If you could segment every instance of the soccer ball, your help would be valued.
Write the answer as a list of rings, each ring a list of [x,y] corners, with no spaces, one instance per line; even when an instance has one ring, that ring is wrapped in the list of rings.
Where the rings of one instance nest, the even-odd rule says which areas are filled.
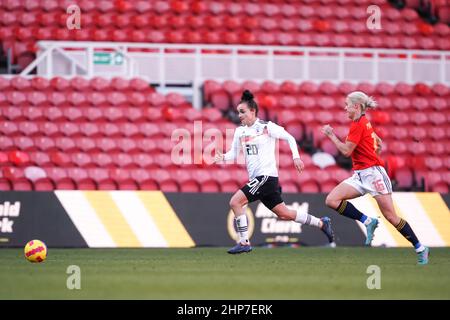
[[[42,241],[38,240],[30,240],[26,245],[24,249],[24,254],[26,259],[31,262],[34,263],[38,262],[36,263],[42,262],[46,259],[47,255],[47,248],[45,244]]]

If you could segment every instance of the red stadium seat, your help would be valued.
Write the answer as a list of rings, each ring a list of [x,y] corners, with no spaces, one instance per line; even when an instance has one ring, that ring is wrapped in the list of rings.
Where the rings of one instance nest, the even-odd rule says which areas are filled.
[[[320,148],[325,152],[335,157],[339,154],[339,152],[337,148],[331,140],[327,139],[323,139],[321,143]]]
[[[23,92],[31,88],[31,85],[29,80],[25,78],[18,76],[11,78],[10,83],[11,87],[16,89],[19,91]]]
[[[409,188],[412,186],[413,182],[413,175],[410,169],[404,168],[400,169],[398,169],[395,174],[395,180],[397,181],[399,189],[400,188]]]
[[[80,91],[81,92],[85,91],[90,87],[90,83],[87,79],[82,77],[76,76],[70,80],[70,84],[72,88],[76,91]]]
[[[79,167],[86,167],[91,166],[94,164],[89,154],[76,152],[78,153],[72,153],[71,156],[71,160],[73,164]]]
[[[19,131],[25,135],[26,136],[31,137],[39,134],[40,132],[38,125],[34,122],[28,121],[24,121],[26,122],[20,122],[18,125]]]
[[[68,107],[63,109],[63,114],[66,119],[72,122],[76,122],[82,120],[83,120],[83,114],[80,108],[74,107]]]
[[[315,100],[312,98],[308,96],[302,96],[298,97],[298,105],[300,108],[309,109],[313,109],[315,105]]]
[[[433,192],[438,192],[442,194],[448,194],[450,189],[448,184],[446,182],[442,181],[437,183],[431,188],[432,193]],[[449,20],[450,22],[450,19]]]
[[[158,184],[152,174],[150,174],[148,170],[142,169],[134,169],[130,170],[130,176],[138,185],[140,190],[158,190],[159,188]]]
[[[16,147],[23,151],[32,151],[36,150],[36,147],[32,138],[26,137],[24,136],[14,137],[14,143]]]
[[[423,112],[425,110],[429,109],[430,106],[428,98],[420,97],[413,97],[411,103],[414,108]]]
[[[155,163],[153,158],[152,156],[145,153],[139,153],[132,155],[133,159],[133,163],[142,168],[152,169],[156,168],[157,164]]]
[[[5,152],[0,151],[0,165],[3,166],[10,165],[9,161],[8,154]]]
[[[31,91],[26,94],[27,96],[27,101],[31,104],[35,106],[41,105],[47,102],[47,97],[43,92],[35,91]]]
[[[281,93],[284,93],[289,95],[293,95],[297,94],[299,89],[297,84],[291,81],[285,81],[280,85],[279,89]]]
[[[47,93],[47,101],[56,106],[61,105],[63,105],[66,101],[66,96],[62,93],[58,91],[55,91]],[[54,88],[57,90],[59,90],[60,89]]]
[[[80,131],[84,135],[88,137],[97,137],[101,136],[101,133],[97,124],[90,122],[86,122],[84,123],[80,123],[79,127]]]
[[[51,179],[47,178],[41,178],[33,182],[34,187],[33,189],[37,191],[50,191],[55,189],[55,185]]]
[[[409,131],[411,136],[412,136],[415,141],[421,141],[427,137],[427,134],[426,129],[425,129],[422,127],[412,127]]]
[[[156,179],[161,190],[165,192],[177,192],[179,191],[179,187],[175,180],[172,180],[168,172],[164,170],[161,169],[151,170],[151,174],[154,179]]]
[[[428,136],[432,139],[436,141],[441,141],[446,138],[446,134],[445,129],[439,127],[433,126],[427,130],[428,132]]]
[[[300,184],[300,188],[302,193],[316,193],[320,192],[320,188],[317,182],[311,180],[309,181],[303,182]]]
[[[115,153],[111,155],[113,162],[117,167],[123,168],[127,168],[134,167],[135,165],[131,156],[131,155],[124,153]]]
[[[30,158],[28,154],[28,153],[22,151],[16,150],[12,151],[10,151],[8,152],[8,156],[9,162],[13,164],[18,167],[24,166],[28,166],[30,163]]]
[[[27,101],[26,96],[25,94],[19,91],[7,91],[6,94],[7,101],[12,105],[18,106],[21,105],[26,104]]]
[[[434,93],[440,96],[446,96],[449,94],[449,90],[448,86],[444,85],[445,84],[437,83],[439,84],[434,84],[431,88],[433,92]]]
[[[394,124],[400,125],[402,126],[410,123],[409,114],[404,112],[393,112],[391,118]]]
[[[410,113],[410,119],[414,125],[415,124],[421,126],[428,123],[428,119],[426,115],[422,112],[413,112],[415,113]]]
[[[206,108],[202,110],[202,115],[204,120],[210,122],[214,122],[212,123],[218,122],[222,120],[222,114],[219,110],[212,108]]]
[[[220,184],[220,188],[221,192],[228,193],[233,193],[235,192],[241,187],[239,183],[235,181],[227,181]]]
[[[298,188],[297,184],[291,181],[286,181],[282,183],[281,182],[282,192],[285,193],[297,193],[299,192],[299,188]]]
[[[313,94],[318,93],[319,88],[317,84],[314,83],[309,81],[304,81],[306,82],[302,82],[299,87],[300,91],[308,95],[312,95]]]
[[[115,138],[121,136],[121,133],[118,126],[114,123],[112,123],[116,121],[113,121],[109,122],[100,123],[97,125],[100,133],[101,134],[108,137]]]
[[[417,171],[416,172],[416,178],[421,185],[422,181],[423,180],[424,180],[425,186],[425,191],[432,191],[433,187],[437,184],[443,182],[444,180],[441,173],[437,172]]]
[[[33,187],[32,182],[27,179],[19,179],[17,180],[12,180],[11,182],[12,186],[12,190],[19,191],[29,191],[33,190]]]
[[[121,151],[130,154],[134,154],[132,153],[138,152],[139,148],[134,139],[128,138],[117,138],[116,141],[117,146]]]
[[[408,137],[409,135],[408,131],[406,128],[399,126],[393,126],[395,127],[390,127],[389,130],[391,134],[392,137],[394,137],[399,140],[402,140]],[[391,118],[394,119],[394,116]]]
[[[447,102],[444,98],[438,97],[433,97],[428,101],[430,101],[430,105],[436,110],[439,111],[443,111],[447,109],[449,104]]]
[[[72,165],[72,163],[71,156],[68,154],[63,152],[57,151],[52,151],[50,154],[50,158],[53,164],[60,167],[67,167],[71,165]]]
[[[65,135],[71,137],[73,137],[81,134],[79,126],[77,124],[70,122],[63,122],[65,123],[60,123],[58,127],[59,127],[59,131]]]
[[[55,146],[60,150],[64,152],[72,152],[76,151],[78,147],[75,144],[75,143],[72,138],[66,137],[56,137],[55,140]]]
[[[35,137],[33,143],[37,149],[47,152],[53,149],[55,149],[55,145],[54,140],[46,136],[42,136],[40,137]],[[1,147],[1,142],[0,145]]]
[[[403,96],[408,96],[413,94],[414,90],[412,85],[402,82],[400,82],[395,85],[395,92],[400,95]]]
[[[92,88],[97,91],[104,91],[110,88],[110,82],[104,78],[100,77],[93,77],[89,82],[89,87]]]
[[[229,94],[223,90],[218,90],[211,94],[211,100],[210,100],[213,107],[217,108],[220,110],[224,111],[228,110],[231,106],[231,103]]]
[[[46,107],[43,112],[45,117],[49,120],[53,122],[64,121],[65,119],[65,118],[60,108],[56,107]]]
[[[425,159],[425,164],[427,167],[428,168],[433,171],[441,169],[443,167],[443,163],[441,159],[437,157],[428,157],[426,158]]]
[[[2,118],[6,118],[7,120],[14,121],[24,120],[25,119],[25,115],[23,115],[22,110],[24,108],[19,108],[12,106],[6,106],[0,108],[0,117]]]
[[[85,108],[82,108],[81,110],[83,118],[91,122],[95,122],[100,120],[104,120],[106,118],[104,118],[101,110],[97,107],[89,107]]]

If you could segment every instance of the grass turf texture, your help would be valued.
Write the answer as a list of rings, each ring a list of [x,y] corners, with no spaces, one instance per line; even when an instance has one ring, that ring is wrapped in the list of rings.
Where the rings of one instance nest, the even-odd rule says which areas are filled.
[[[412,248],[380,248],[342,247],[333,249],[327,248],[304,248],[256,248],[250,254],[230,255],[226,253],[227,248],[157,249],[49,249],[49,254],[45,263],[33,264],[25,260],[22,249],[0,249],[0,299],[188,299],[289,299],[450,299],[450,248],[431,248],[430,265],[416,266],[416,256]],[[70,275],[65,272],[70,264],[81,267],[81,290],[68,290],[65,283]],[[369,290],[366,285],[369,274],[366,269],[371,265],[378,265],[381,269],[381,289]]]

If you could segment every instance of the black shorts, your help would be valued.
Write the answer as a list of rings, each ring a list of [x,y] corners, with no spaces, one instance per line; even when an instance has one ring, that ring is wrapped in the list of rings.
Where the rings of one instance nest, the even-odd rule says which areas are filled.
[[[247,198],[249,203],[259,200],[269,209],[271,209],[277,205],[283,202],[281,195],[282,191],[278,181],[278,177],[268,176],[258,176],[250,181],[244,186],[241,189]]]

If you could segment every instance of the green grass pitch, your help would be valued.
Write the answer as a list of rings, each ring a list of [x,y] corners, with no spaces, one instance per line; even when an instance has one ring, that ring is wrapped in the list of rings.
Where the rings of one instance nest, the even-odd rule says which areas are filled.
[[[45,263],[33,264],[25,260],[22,249],[0,249],[0,299],[172,299],[190,300],[229,299],[285,299],[289,300],[306,299],[450,299],[450,248],[431,248],[430,265],[416,266],[416,256],[412,248],[365,248],[359,247],[321,248],[304,247],[300,248],[257,248],[250,254],[230,255],[226,253],[227,248],[159,249],[50,249]],[[81,289],[68,290],[66,283],[71,274],[66,273],[69,265],[78,265],[81,271]],[[366,272],[369,265],[379,265],[381,273],[381,289],[367,289],[367,281],[372,274]]]

